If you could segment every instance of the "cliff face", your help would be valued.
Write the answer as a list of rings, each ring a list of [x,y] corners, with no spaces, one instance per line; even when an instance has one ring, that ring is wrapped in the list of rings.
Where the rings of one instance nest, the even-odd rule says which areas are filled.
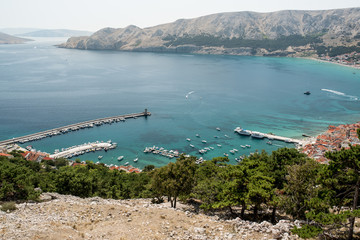
[[[218,51],[227,51],[220,49],[224,48],[231,52],[240,52],[244,55],[251,54],[252,44],[258,48],[267,48],[260,45],[265,41],[294,36],[316,36],[323,45],[355,45],[360,39],[360,8],[352,8],[321,11],[283,11],[268,13],[242,12],[215,14],[192,19],[181,19],[174,22],[144,29],[134,26],[116,29],[112,28],[105,28],[98,31],[89,37],[81,37],[71,38],[59,47],[83,49],[103,49],[137,51],[197,52]],[[240,41],[248,40],[253,42],[240,43],[229,42],[231,38]],[[303,46],[312,42],[304,42]]]

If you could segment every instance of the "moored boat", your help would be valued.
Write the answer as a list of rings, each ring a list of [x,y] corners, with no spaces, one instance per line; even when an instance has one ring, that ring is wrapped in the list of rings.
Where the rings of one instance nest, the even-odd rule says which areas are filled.
[[[121,161],[124,157],[125,156],[120,156],[117,158],[119,162],[120,161]]]
[[[262,139],[265,137],[264,135],[258,132],[252,132],[251,137],[255,138]]]

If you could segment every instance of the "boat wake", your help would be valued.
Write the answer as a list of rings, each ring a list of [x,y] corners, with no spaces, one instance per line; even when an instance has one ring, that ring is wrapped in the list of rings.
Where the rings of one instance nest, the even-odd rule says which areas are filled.
[[[345,93],[329,89],[320,89],[323,91],[327,92],[340,96],[346,97],[351,99],[352,100],[358,101],[359,99],[359,97],[345,94]]]
[[[188,98],[191,94],[195,93],[195,91],[191,91],[187,93],[185,97]]]

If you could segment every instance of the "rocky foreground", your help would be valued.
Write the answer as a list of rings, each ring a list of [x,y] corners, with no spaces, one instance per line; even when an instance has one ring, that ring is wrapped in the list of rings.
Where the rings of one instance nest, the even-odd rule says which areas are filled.
[[[41,196],[46,201],[39,203],[23,203],[17,205],[17,210],[7,213],[0,211],[0,239],[123,239],[152,239],[260,239],[299,239],[291,234],[290,229],[295,225],[286,220],[281,220],[275,226],[268,222],[256,223],[245,221],[238,218],[231,220],[221,220],[216,216],[209,216],[202,214],[194,214],[190,206],[179,204],[178,209],[172,209],[167,203],[159,204],[151,204],[150,199],[118,200],[95,198],[84,199],[72,196],[62,195],[54,193],[46,193]]]

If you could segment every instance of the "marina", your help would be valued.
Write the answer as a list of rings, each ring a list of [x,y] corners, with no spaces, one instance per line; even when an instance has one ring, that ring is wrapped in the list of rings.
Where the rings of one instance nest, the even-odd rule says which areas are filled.
[[[104,118],[96,119],[69,125],[48,130],[28,135],[14,138],[2,141],[0,141],[0,146],[3,146],[11,144],[20,143],[24,143],[38,140],[58,135],[64,134],[69,132],[87,128],[92,128],[95,126],[100,126],[104,124],[109,124],[117,122],[122,122],[127,119],[132,118],[136,119],[138,117],[146,117],[152,114],[145,109],[144,112],[139,113],[135,113]]]

